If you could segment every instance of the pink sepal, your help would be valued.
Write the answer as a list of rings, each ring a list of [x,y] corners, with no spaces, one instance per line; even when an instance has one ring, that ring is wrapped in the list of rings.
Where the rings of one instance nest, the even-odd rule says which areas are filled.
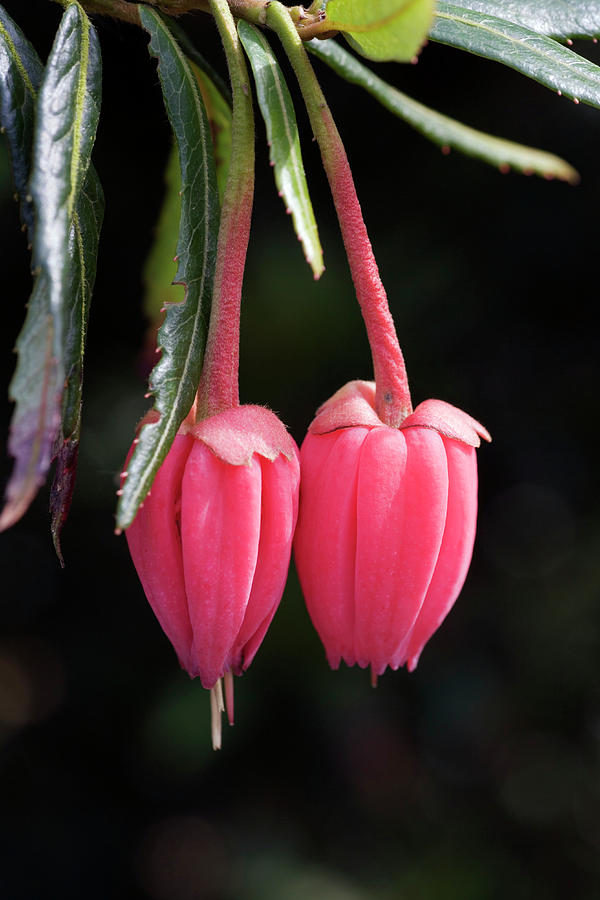
[[[329,433],[338,429],[359,426],[371,427],[384,425],[375,412],[375,383],[360,380],[356,380],[348,383],[340,389],[319,408],[315,417],[309,428],[309,433],[319,435]]]
[[[362,426],[371,428],[375,426],[385,426],[375,411],[375,382],[356,380],[346,384],[321,406],[309,428],[309,433],[321,435],[343,428]],[[401,424],[399,429],[404,429],[418,426],[432,429],[445,436],[462,442],[473,447],[480,447],[480,437],[490,442],[491,438],[486,428],[466,413],[444,401],[433,399],[422,402]]]
[[[429,399],[418,405],[412,414],[405,419],[400,426],[401,429],[420,427],[430,428],[445,436],[474,447],[480,447],[480,437],[491,442],[491,437],[488,431],[478,422],[466,413],[444,401],[433,399]]]
[[[244,465],[249,466],[255,453],[273,462],[281,453],[290,461],[298,455],[296,445],[283,424],[270,409],[254,405],[244,405],[229,409],[201,421],[185,430],[195,438],[203,442],[219,459],[232,465]]]

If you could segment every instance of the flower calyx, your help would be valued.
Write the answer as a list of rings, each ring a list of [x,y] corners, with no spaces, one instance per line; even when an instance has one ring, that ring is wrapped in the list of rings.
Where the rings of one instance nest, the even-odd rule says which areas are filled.
[[[288,460],[292,460],[297,453],[295,442],[283,424],[273,412],[267,408],[256,405],[240,405],[203,419],[194,424],[185,423],[180,432],[188,434],[205,444],[215,456],[223,461],[236,466],[250,466],[254,453],[273,462],[281,454]]]
[[[320,435],[329,433],[339,429],[357,426],[371,427],[388,427],[378,416],[375,409],[375,399],[376,393],[375,382],[356,380],[346,384],[321,406],[309,428],[310,433]],[[491,442],[491,437],[486,428],[465,412],[442,400],[429,399],[418,405],[413,412],[404,419],[398,427],[401,430],[413,427],[421,427],[430,428],[445,436],[473,447],[479,447],[482,439]]]

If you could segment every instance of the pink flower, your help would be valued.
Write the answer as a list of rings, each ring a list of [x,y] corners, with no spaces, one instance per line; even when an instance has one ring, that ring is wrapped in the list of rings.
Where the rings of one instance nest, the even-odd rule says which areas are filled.
[[[226,672],[240,675],[252,662],[280,601],[286,580],[298,507],[299,465],[297,446],[273,412],[257,406],[238,406],[180,429],[147,498],[126,534],[131,555],[148,600],[184,668],[210,690]]]
[[[426,400],[396,428],[384,424],[375,413],[375,383],[356,381],[339,390],[319,411],[301,448],[302,483],[299,519],[294,543],[295,559],[309,613],[325,647],[329,664],[336,669],[342,659],[349,665],[371,666],[374,676],[406,664],[412,672],[425,645],[450,610],[462,588],[471,559],[476,527],[477,475],[475,452],[481,438],[490,439],[486,429],[465,413],[439,400]]]

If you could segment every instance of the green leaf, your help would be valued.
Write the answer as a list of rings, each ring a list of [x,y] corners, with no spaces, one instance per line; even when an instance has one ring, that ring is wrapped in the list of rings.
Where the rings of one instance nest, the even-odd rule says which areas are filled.
[[[152,353],[156,344],[156,330],[168,304],[179,303],[186,298],[182,284],[174,283],[178,264],[175,258],[177,236],[181,213],[181,175],[177,145],[174,140],[165,170],[165,193],[163,203],[155,229],[154,240],[144,268],[144,310],[150,323],[149,349]],[[231,109],[209,77],[190,60],[191,67],[196,77],[211,128],[219,194],[222,199],[228,168],[231,143]]]
[[[192,61],[191,65],[197,80],[211,128],[219,196],[222,202],[227,180],[231,152],[232,134],[232,110],[230,104],[226,102],[221,91],[217,88],[207,73],[200,70]]]
[[[20,200],[21,218],[28,231],[29,243],[33,241],[33,209],[27,186],[30,172],[36,95],[42,77],[43,67],[35,51],[16,24],[0,5],[0,126],[6,135],[15,190]]]
[[[176,240],[181,214],[181,175],[177,145],[174,140],[165,171],[165,192],[163,204],[155,230],[155,238],[144,268],[144,309],[153,329],[162,317],[166,305],[183,301],[185,296],[182,284],[174,283],[178,263],[175,258]],[[196,77],[211,129],[219,195],[222,200],[227,175],[231,145],[231,107],[206,73],[198,68],[190,59],[190,65]]]
[[[70,331],[84,316],[78,309],[83,293],[73,286],[77,284],[75,248],[83,180],[87,177],[100,106],[100,58],[96,35],[81,7],[73,2],[63,15],[41,83],[36,110],[37,119],[33,142],[33,159],[30,185],[36,213],[33,249],[36,278],[23,330],[17,341],[18,363],[10,388],[10,397],[16,402],[8,448],[16,462],[6,491],[6,504],[0,519],[0,529],[9,527],[24,513],[45,478],[54,454],[61,427],[65,381],[71,378],[75,352],[82,352],[81,338]],[[65,430],[68,435],[73,419],[68,403],[65,409]],[[31,62],[33,49],[28,56],[18,57],[33,84],[27,67]]]
[[[69,302],[65,307],[66,319],[63,324],[65,336],[64,356],[65,386],[62,405],[62,424],[56,447],[56,462],[50,496],[51,530],[57,555],[63,565],[63,560],[60,545],[60,535],[70,509],[76,474],[81,427],[83,375],[85,348],[90,305],[96,274],[98,246],[104,210],[104,199],[101,185],[94,169],[90,166],[86,180],[79,196],[71,230],[69,244],[69,271],[70,283],[68,287]]]
[[[596,0],[585,2],[558,0],[465,0],[460,4],[465,8],[520,24],[538,33],[558,38],[590,38],[600,35],[600,3]]]
[[[179,45],[184,52],[190,62],[205,75],[220,95],[225,104],[230,108],[232,107],[232,99],[231,92],[227,84],[220,75],[208,61],[199,51],[186,32],[174,19],[169,19],[169,28],[171,32],[177,40]]]
[[[430,37],[434,40],[502,63],[578,102],[583,102],[600,108],[600,68],[553,40],[520,25],[439,0]]]
[[[153,245],[145,265],[143,274],[144,288],[144,312],[153,327],[161,320],[166,304],[180,303],[186,296],[182,285],[174,283],[177,271],[177,263],[174,258],[176,249],[176,240],[181,214],[181,179],[178,150],[174,141],[165,170],[165,194],[160,214],[156,225]]]
[[[266,126],[271,162],[274,167],[275,181],[288,210],[292,216],[295,231],[302,244],[307,261],[312,269],[315,279],[319,278],[324,269],[322,252],[316,223],[306,181],[295,114],[291,97],[275,55],[263,34],[247,22],[239,21],[238,28],[240,38],[250,61],[254,76],[259,104]]]
[[[423,45],[430,27],[436,0],[366,0],[329,0],[326,10],[326,24],[328,29],[341,31],[349,42],[361,55],[376,61],[394,60],[402,62],[412,60]]]
[[[446,149],[455,148],[466,154],[480,159],[504,170],[511,167],[526,173],[536,173],[548,178],[555,177],[575,184],[579,179],[577,172],[566,162],[555,155],[483,133],[439,113],[414,100],[385,82],[333,40],[323,41],[314,40],[305,44],[308,50],[329,65],[339,75],[348,81],[364,88],[391,112],[407,122],[429,139]]]
[[[159,61],[159,73],[165,105],[178,145],[182,185],[181,216],[177,249],[178,265],[176,280],[186,286],[185,302],[169,307],[159,334],[160,360],[150,376],[150,390],[155,398],[154,408],[159,414],[159,420],[145,425],[140,431],[138,443],[128,465],[128,475],[124,481],[117,511],[117,526],[120,530],[130,525],[172,443],[179,427],[192,405],[200,377],[206,333],[206,319],[209,309],[214,273],[219,216],[219,207],[210,129],[196,78],[183,52],[164,19],[149,7],[139,6],[140,20],[150,35],[150,51]]]

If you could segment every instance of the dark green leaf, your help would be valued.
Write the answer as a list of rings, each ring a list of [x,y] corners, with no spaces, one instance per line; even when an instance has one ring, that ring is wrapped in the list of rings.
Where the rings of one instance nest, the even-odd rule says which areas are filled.
[[[179,426],[191,408],[200,377],[206,333],[206,320],[212,291],[219,217],[218,198],[210,129],[195,75],[168,25],[157,12],[140,5],[140,20],[150,35],[150,52],[159,60],[159,73],[166,109],[178,144],[182,186],[181,213],[177,251],[179,267],[175,279],[186,287],[185,302],[169,307],[158,336],[162,357],[150,376],[150,389],[155,398],[154,408],[161,416],[156,423],[146,424],[140,431],[138,443],[128,465],[128,475],[124,482],[117,512],[117,528],[125,528],[131,523],[172,443]]]
[[[302,244],[307,261],[311,267],[315,278],[319,278],[324,269],[322,251],[315,219],[306,181],[295,114],[291,97],[275,55],[262,32],[248,23],[240,20],[238,27],[240,38],[250,61],[254,76],[260,109],[266,126],[268,143],[277,186],[292,217],[295,231]]]
[[[341,31],[352,46],[362,55],[377,61],[393,60],[398,61],[409,61],[418,53],[426,37],[431,24],[435,4],[432,0],[352,0],[329,0],[326,9],[326,22],[329,29]]]
[[[511,167],[527,173],[534,172],[549,178],[554,177],[574,183],[578,182],[578,174],[568,163],[554,155],[480,132],[433,110],[414,100],[385,82],[333,40],[323,41],[313,40],[306,45],[308,50],[329,65],[344,79],[364,88],[390,111],[406,121],[428,138],[444,148],[455,148],[466,154],[479,158],[503,170]]]
[[[31,201],[28,197],[28,184],[30,172],[34,126],[35,100],[44,69],[36,53],[19,28],[0,5],[0,126],[6,135],[15,190],[19,197],[22,221],[26,225],[30,244],[33,239],[33,210]]]
[[[202,54],[198,50],[182,27],[172,18],[169,22],[170,31],[174,35],[185,54],[188,58],[212,83],[221,96],[224,101],[230,109],[232,102],[231,92],[227,84],[220,75]]]
[[[67,290],[69,301],[65,307],[66,319],[63,324],[65,337],[64,356],[66,377],[62,405],[62,424],[56,447],[56,462],[50,498],[51,527],[55,548],[61,562],[60,535],[70,508],[76,473],[81,426],[83,371],[86,337],[90,305],[95,280],[98,248],[104,208],[104,200],[101,185],[92,165],[79,196],[70,235],[69,248],[69,284]]]
[[[9,527],[22,515],[43,482],[60,438],[65,381],[75,382],[79,356],[82,351],[89,296],[87,291],[73,288],[77,283],[77,257],[81,240],[85,241],[83,220],[86,214],[86,203],[81,186],[88,170],[100,105],[100,61],[96,35],[81,7],[73,2],[62,18],[41,84],[37,105],[37,120],[34,139],[31,187],[36,213],[34,240],[34,259],[36,278],[24,327],[17,341],[18,363],[9,394],[16,403],[8,449],[16,462],[6,492],[6,504],[0,519],[0,528]],[[67,438],[76,425],[75,403],[66,400],[64,433]],[[99,187],[90,173],[88,194],[98,202]],[[77,311],[85,296],[86,311]],[[20,58],[23,69],[28,63],[28,58]],[[95,247],[85,248],[95,258]]]
[[[520,24],[538,33],[558,38],[594,37],[600,35],[600,0],[544,0],[465,0],[460,5],[466,8]]]
[[[581,101],[600,108],[600,68],[553,40],[520,25],[439,0],[433,25],[430,35],[432,39],[502,63],[578,102]]]
[[[72,262],[68,269],[69,281],[67,288],[70,302],[65,308],[65,318],[63,323],[65,338],[64,356],[66,365],[66,387],[63,406],[63,433],[66,438],[76,431],[80,419],[81,391],[84,352],[90,303],[96,275],[97,256],[104,209],[103,193],[96,171],[91,166],[79,197],[69,240],[69,257]]]

